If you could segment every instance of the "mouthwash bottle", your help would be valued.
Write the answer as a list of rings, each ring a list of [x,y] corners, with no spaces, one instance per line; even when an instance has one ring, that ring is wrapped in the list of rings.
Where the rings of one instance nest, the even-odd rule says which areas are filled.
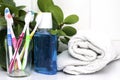
[[[56,57],[57,59],[57,36],[55,35],[51,35],[49,32],[49,31],[52,27],[52,20],[51,13],[49,13],[45,12],[47,13],[42,13],[42,18],[40,26],[38,28],[39,30],[35,33],[34,38],[34,70],[39,73],[47,74],[49,75],[56,74],[57,70]]]

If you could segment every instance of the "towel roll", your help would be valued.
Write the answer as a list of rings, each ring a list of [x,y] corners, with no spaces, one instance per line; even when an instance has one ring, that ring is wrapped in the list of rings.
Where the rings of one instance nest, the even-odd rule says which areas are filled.
[[[77,34],[71,38],[68,44],[68,50],[64,51],[59,55],[58,56],[57,65],[58,63],[58,70],[62,70],[67,73],[72,74],[83,74],[92,73],[98,71],[102,69],[110,62],[117,59],[115,58],[120,54],[115,53],[115,51],[111,44],[110,38],[103,33],[96,31],[98,32],[94,31],[89,30],[91,31],[81,31]]]

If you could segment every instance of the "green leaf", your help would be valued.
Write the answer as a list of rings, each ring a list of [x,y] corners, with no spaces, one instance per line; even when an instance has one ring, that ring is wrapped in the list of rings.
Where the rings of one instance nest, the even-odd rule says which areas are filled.
[[[6,25],[6,21],[4,17],[0,17],[0,31],[3,27],[4,29]]]
[[[2,0],[0,0],[0,3],[2,3]]]
[[[67,17],[66,17],[64,21],[65,24],[73,24],[77,22],[78,22],[79,18],[77,15],[71,15]]]
[[[50,30],[49,32],[53,35],[57,35],[58,31],[56,30]]]
[[[49,32],[54,35],[61,36],[66,36],[65,32],[64,32],[61,30],[50,30]]]
[[[24,16],[25,18],[26,12],[23,10],[19,10],[19,17],[14,17],[16,19],[17,18],[17,20],[22,21],[24,21]]]
[[[21,33],[23,29],[20,24],[17,24],[14,28],[15,34],[17,38]]]
[[[0,11],[2,15],[4,15],[4,10],[7,6],[10,10],[12,14],[13,12],[17,18],[19,15],[19,9],[16,7],[12,5],[4,3],[0,3],[1,7],[0,8],[1,10]],[[1,11],[2,11],[3,12],[1,12]]]
[[[61,30],[57,30],[57,35],[60,36],[66,36],[66,33],[65,32]]]
[[[51,12],[54,19],[57,23],[59,25],[63,22],[63,18],[64,18],[63,12],[60,7],[56,6],[51,6],[46,10],[49,12]]]
[[[66,39],[62,38],[60,38],[60,40],[62,43],[67,44],[68,43]]]
[[[60,38],[60,41],[65,44],[68,44],[69,40],[69,38],[67,37],[63,37],[65,38]]]
[[[0,30],[0,66],[4,68],[6,68],[6,54],[4,42],[6,35],[7,31],[6,33],[6,29],[2,30]]]
[[[39,0],[37,1],[38,5],[38,6],[41,11],[46,12],[46,11],[49,7],[54,5],[53,0]]]
[[[15,2],[12,0],[2,0],[3,3],[10,5],[15,6]]]
[[[29,30],[33,30],[36,24],[35,20],[34,22],[33,20],[30,24],[30,28],[32,29]]]
[[[63,37],[68,41],[71,39],[68,37]]]
[[[25,8],[27,6],[17,6],[18,9],[21,10]]]
[[[54,18],[52,18],[53,28],[54,30],[59,29],[59,26],[57,22]]]
[[[62,28],[62,32],[63,30],[65,32],[67,36],[71,36],[75,35],[77,31],[76,30],[76,29],[70,26],[66,26]]]

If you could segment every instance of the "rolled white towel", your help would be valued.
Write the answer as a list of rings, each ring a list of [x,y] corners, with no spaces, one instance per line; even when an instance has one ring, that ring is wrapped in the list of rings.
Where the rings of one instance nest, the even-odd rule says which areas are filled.
[[[111,44],[110,37],[109,39],[107,35],[106,37],[104,33],[100,33],[92,31],[80,31],[80,32],[71,38],[68,44],[68,50],[67,50],[63,52],[59,55],[58,56],[57,64],[58,66],[58,70],[62,70],[67,73],[72,74],[81,74],[92,73],[98,71],[102,69],[110,62],[117,59],[115,58],[120,54],[116,54]]]

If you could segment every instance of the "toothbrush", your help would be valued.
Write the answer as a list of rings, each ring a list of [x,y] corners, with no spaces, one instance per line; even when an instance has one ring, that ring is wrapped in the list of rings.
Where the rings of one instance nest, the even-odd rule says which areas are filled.
[[[28,48],[30,46],[28,46],[36,30],[40,23],[42,18],[42,14],[40,13],[39,12],[35,20],[36,22],[36,24],[33,30],[29,36],[29,38],[28,36],[29,42],[26,42],[21,53],[20,54],[21,58],[23,54],[26,46]],[[27,59],[27,55],[26,54],[24,56],[23,63],[22,67],[23,66],[22,70],[23,69],[26,67]],[[25,50],[27,51],[29,50]],[[28,52],[25,52],[26,53]]]
[[[30,14],[28,12],[25,17],[25,25],[21,34],[20,35],[18,40],[17,43],[16,47],[17,47],[15,50],[14,54],[9,66],[9,72],[11,72],[14,65],[15,60],[17,55],[17,51],[18,52],[23,40],[25,33],[27,27],[28,27],[31,20],[30,18]]]
[[[11,61],[12,57],[13,52],[12,54],[13,51],[12,50],[12,41],[10,32],[9,25],[7,22],[7,40],[9,52],[8,51],[9,55]]]
[[[25,66],[26,68],[28,54],[28,50],[30,41],[30,36],[29,27],[28,25],[26,32],[26,36],[25,47],[25,51],[23,61],[22,68],[24,71]],[[33,21],[34,17],[34,13],[32,12],[28,12],[32,15],[28,17],[31,17],[31,23]]]
[[[5,18],[7,22],[8,28],[8,37],[9,43],[8,41],[9,45],[8,43],[9,47],[10,55],[10,62],[12,59],[12,41],[14,43],[13,46],[15,50],[16,46],[16,42],[17,42],[14,34],[12,29],[13,21],[12,17],[8,8],[5,8]],[[19,56],[17,54],[17,59],[19,68],[21,68],[21,62]],[[11,46],[10,44],[11,42]],[[12,38],[12,39],[11,40],[11,38]]]
[[[8,47],[9,53],[8,51],[10,60],[11,61],[12,57],[12,53],[13,55],[12,51],[13,53],[12,48],[12,44],[11,33],[10,35],[8,31],[7,34],[7,39]],[[9,31],[9,28],[6,30]]]
[[[39,25],[41,21],[42,17],[42,13],[39,12],[37,15],[36,20],[35,18],[36,24],[33,30],[30,35],[30,40],[31,40],[34,34],[37,29],[37,28]],[[20,58],[21,60],[24,54],[25,48],[26,42],[20,54]],[[24,63],[23,65],[25,65]]]
[[[42,19],[42,14],[43,13],[39,12],[35,20],[36,22],[36,24],[33,30],[30,35],[30,38],[32,38],[34,34],[37,29],[38,25],[39,26]]]
[[[28,52],[29,45],[30,39],[29,32],[29,28],[27,28],[26,35],[25,47],[25,51],[23,61],[22,65],[22,69],[23,71],[27,63],[27,59],[28,55],[27,56]]]

